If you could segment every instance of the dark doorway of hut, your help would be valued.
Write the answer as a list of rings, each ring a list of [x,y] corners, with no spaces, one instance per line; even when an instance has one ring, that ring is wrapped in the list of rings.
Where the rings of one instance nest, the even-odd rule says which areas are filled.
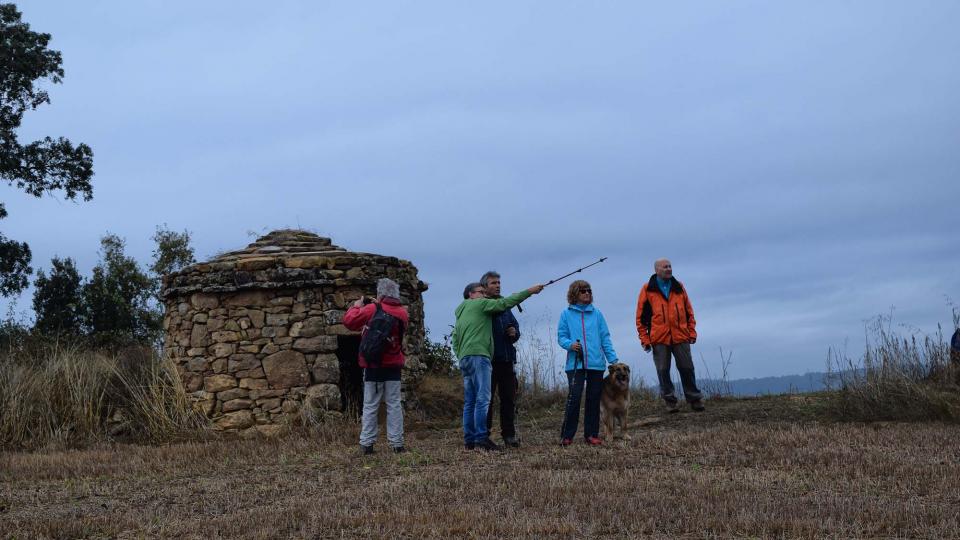
[[[336,355],[338,359],[340,375],[341,406],[345,414],[358,418],[362,412],[363,394],[364,387],[363,382],[363,371],[358,362],[360,336],[348,335],[337,337],[337,350]]]

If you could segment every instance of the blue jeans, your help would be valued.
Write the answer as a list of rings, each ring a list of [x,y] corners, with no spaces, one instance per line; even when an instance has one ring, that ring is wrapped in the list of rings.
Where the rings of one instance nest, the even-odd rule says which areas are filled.
[[[487,439],[489,435],[486,422],[491,395],[491,378],[492,370],[491,361],[488,357],[471,355],[460,359],[459,366],[464,378],[464,398],[463,421],[464,440],[467,444],[478,443]]]

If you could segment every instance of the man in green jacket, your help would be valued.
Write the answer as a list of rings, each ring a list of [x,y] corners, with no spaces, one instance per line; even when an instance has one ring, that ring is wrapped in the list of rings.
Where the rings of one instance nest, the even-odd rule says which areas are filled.
[[[544,285],[536,285],[507,297],[495,299],[484,297],[485,288],[479,283],[471,283],[464,290],[464,300],[455,311],[456,323],[452,338],[453,352],[459,359],[459,366],[464,378],[464,396],[463,425],[465,448],[470,449],[499,450],[499,446],[490,440],[486,422],[491,394],[490,388],[492,368],[491,363],[494,347],[492,331],[492,317],[515,306],[532,295],[543,291]]]

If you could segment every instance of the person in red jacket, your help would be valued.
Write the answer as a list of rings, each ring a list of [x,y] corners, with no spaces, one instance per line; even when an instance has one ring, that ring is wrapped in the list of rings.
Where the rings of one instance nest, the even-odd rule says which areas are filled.
[[[697,389],[690,345],[696,343],[697,335],[693,309],[685,289],[681,283],[673,277],[671,262],[665,258],[655,261],[655,273],[641,289],[637,302],[636,323],[639,337],[645,351],[652,351],[659,382],[660,392],[667,405],[669,412],[678,412],[678,404],[670,374],[671,356],[675,359],[683,388],[685,398],[694,411],[704,411],[702,393]]]
[[[358,365],[364,369],[364,397],[360,438],[361,448],[364,454],[371,454],[378,435],[377,413],[382,399],[386,404],[386,425],[388,441],[394,452],[404,452],[403,429],[403,412],[401,402],[401,374],[405,361],[402,349],[403,334],[409,321],[408,313],[399,300],[400,293],[398,283],[383,277],[377,284],[377,301],[373,303],[365,303],[365,298],[361,297],[349,309],[344,316],[343,325],[350,330],[367,332],[367,326],[377,313],[379,307],[387,314],[396,319],[382,355],[379,365],[371,365],[361,353],[358,358]]]

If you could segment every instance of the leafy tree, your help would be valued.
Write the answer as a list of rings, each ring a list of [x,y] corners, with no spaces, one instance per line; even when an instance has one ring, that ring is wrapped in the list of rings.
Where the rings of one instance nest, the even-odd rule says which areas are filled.
[[[124,253],[125,243],[119,236],[108,234],[101,238],[101,260],[94,269],[91,278],[82,288],[85,324],[86,329],[94,343],[105,345],[121,345],[134,342],[147,343],[157,338],[161,327],[161,320],[158,313],[150,304],[155,286],[153,280],[141,269],[136,261]]]
[[[47,137],[24,145],[19,142],[16,133],[21,124],[24,113],[50,101],[48,93],[34,86],[35,81],[47,80],[55,84],[62,82],[63,74],[61,53],[47,48],[51,35],[31,31],[29,24],[23,22],[14,4],[0,4],[0,179],[36,197],[61,190],[67,199],[74,199],[79,195],[85,200],[92,199],[93,154],[90,147],[82,143],[74,146],[68,139]],[[27,244],[8,239],[0,233],[0,295],[7,296],[19,293],[26,287],[31,270],[30,265],[31,253]],[[7,215],[4,205],[0,202],[0,220]]]
[[[34,329],[44,335],[57,335],[78,336],[82,335],[83,310],[83,300],[81,294],[82,279],[77,270],[74,262],[71,258],[61,259],[54,257],[51,262],[52,267],[48,278],[42,269],[38,271],[34,284],[33,306],[35,314]]]
[[[195,262],[194,250],[190,245],[190,231],[177,232],[169,230],[165,225],[157,227],[156,232],[152,238],[156,245],[153,254],[154,262],[150,268],[155,280],[156,293],[159,294],[163,276],[177,271]]]

